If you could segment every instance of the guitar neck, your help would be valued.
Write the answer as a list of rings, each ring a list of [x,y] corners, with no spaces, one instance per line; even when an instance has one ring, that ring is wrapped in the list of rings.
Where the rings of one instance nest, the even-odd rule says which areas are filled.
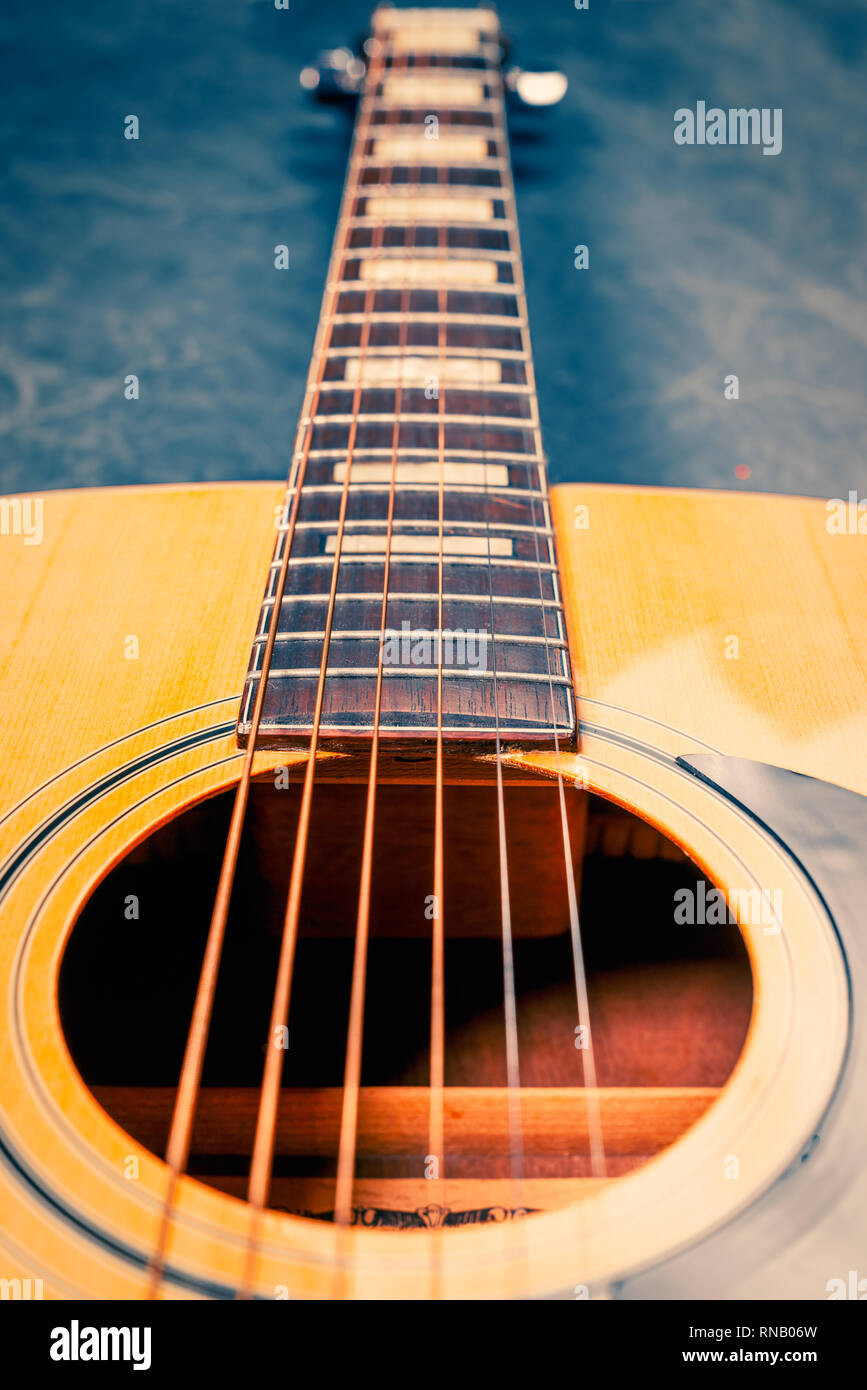
[[[283,512],[239,717],[239,739],[248,739],[263,662],[268,668],[257,742],[274,747],[311,731],[321,693],[320,736],[340,738],[369,734],[374,724],[378,663],[382,660],[380,728],[384,736],[429,737],[440,728],[446,739],[547,743],[574,735],[575,713],[538,415],[507,134],[496,15],[489,10],[386,10],[375,11],[370,57]],[[265,662],[274,607],[277,611],[270,662]]]

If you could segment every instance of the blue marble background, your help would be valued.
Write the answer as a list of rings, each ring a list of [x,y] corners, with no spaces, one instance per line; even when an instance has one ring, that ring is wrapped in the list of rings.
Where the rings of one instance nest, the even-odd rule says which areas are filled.
[[[570,79],[562,106],[513,128],[513,150],[544,431],[553,480],[612,480],[845,496],[852,487],[867,493],[865,382],[867,378],[867,6],[860,0],[594,0],[580,13],[570,0],[503,0],[499,10],[520,59],[556,57]],[[0,297],[0,489],[33,491],[82,485],[284,476],[287,469],[344,172],[350,126],[343,113],[311,104],[299,89],[298,71],[319,47],[350,41],[365,27],[369,3],[291,1],[288,13],[267,0],[89,0],[28,3],[6,3],[0,19]],[[673,111],[703,98],[710,104],[783,108],[783,151],[774,159],[753,148],[680,148],[673,143]],[[142,378],[139,402],[123,400],[123,377],[133,371]],[[722,378],[732,371],[740,377],[741,400],[725,402]],[[290,245],[292,270],[273,270],[273,246]],[[573,245],[591,246],[590,271],[573,269]],[[122,138],[127,113],[141,117],[140,141]]]

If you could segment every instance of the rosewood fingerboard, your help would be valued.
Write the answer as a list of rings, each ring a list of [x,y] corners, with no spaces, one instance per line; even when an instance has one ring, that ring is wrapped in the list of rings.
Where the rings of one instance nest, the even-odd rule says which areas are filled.
[[[381,10],[375,12],[370,57],[295,450],[238,722],[239,741],[246,743],[287,543],[290,548],[257,741],[264,748],[290,743],[312,727],[329,611],[331,627],[320,729],[322,739],[363,736],[372,730],[378,662],[384,662],[380,725],[383,736],[432,737],[440,722],[445,739],[546,743],[575,736],[575,710],[538,417],[506,126],[496,13],[490,10]],[[381,620],[388,561],[386,627]]]

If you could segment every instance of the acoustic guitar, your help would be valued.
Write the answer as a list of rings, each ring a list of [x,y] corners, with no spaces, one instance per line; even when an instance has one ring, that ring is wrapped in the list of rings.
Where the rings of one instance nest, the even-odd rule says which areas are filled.
[[[5,1297],[117,1299],[829,1297],[864,1265],[864,846],[867,841],[867,584],[859,525],[838,527],[823,500],[594,484],[547,488],[509,153],[501,37],[493,10],[376,10],[363,56],[344,63],[344,86],[364,87],[289,481],[86,489],[3,499],[0,811],[0,1269]]]

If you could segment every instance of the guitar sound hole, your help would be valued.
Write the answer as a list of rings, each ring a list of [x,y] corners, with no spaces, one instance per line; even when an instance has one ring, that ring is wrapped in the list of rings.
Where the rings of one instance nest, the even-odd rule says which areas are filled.
[[[428,1133],[433,791],[429,785],[384,785],[379,789],[353,1220],[396,1228],[502,1219],[579,1200],[592,1177],[570,932],[556,785],[541,783],[506,790],[523,1135],[522,1183],[518,1189],[506,1089],[506,1045],[495,787],[463,785],[445,788],[445,1153],[438,1165],[430,1160]],[[649,826],[601,800],[568,790],[591,1018],[608,1176],[613,1180],[654,1156],[700,1117],[730,1074],[744,1044],[752,1003],[751,974],[737,926],[677,924],[674,894],[686,887],[700,895],[696,867]],[[233,797],[226,793],[187,811],[131,852],[97,888],[74,927],[60,971],[60,1013],[71,1055],[100,1103],[147,1149],[163,1154]],[[328,1220],[332,1215],[365,787],[338,783],[317,787],[292,996],[270,1206]],[[201,1181],[238,1197],[245,1195],[298,804],[298,788],[276,789],[270,782],[254,785],[227,933],[189,1168]]]

